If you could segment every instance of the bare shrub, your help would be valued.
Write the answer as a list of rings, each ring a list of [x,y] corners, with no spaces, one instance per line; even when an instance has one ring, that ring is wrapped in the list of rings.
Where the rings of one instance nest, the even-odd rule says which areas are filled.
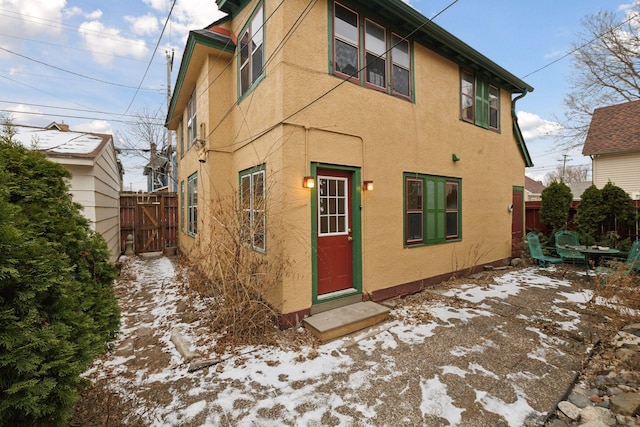
[[[190,284],[202,294],[213,298],[214,304],[211,310],[211,327],[221,335],[218,344],[219,350],[229,346],[244,344],[257,344],[274,342],[278,324],[279,312],[270,301],[280,287],[287,268],[287,263],[283,255],[278,252],[278,245],[270,241],[270,249],[268,254],[262,249],[265,245],[264,221],[260,215],[265,215],[266,200],[260,198],[252,207],[253,217],[240,203],[236,196],[221,196],[212,201],[208,213],[210,227],[205,236],[201,236],[200,246],[189,256],[195,267],[190,275]],[[255,206],[259,202],[264,206]]]
[[[636,321],[640,316],[640,278],[637,273],[629,270],[629,266],[622,263],[615,263],[608,269],[597,274],[595,279],[597,284],[594,288],[594,294],[592,302],[598,302],[593,308],[601,312],[616,312],[610,316],[621,325],[632,321]]]

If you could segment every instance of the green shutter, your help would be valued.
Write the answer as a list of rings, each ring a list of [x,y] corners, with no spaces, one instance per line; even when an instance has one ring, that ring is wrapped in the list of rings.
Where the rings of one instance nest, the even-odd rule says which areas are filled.
[[[489,84],[486,78],[480,76],[476,76],[475,89],[475,109],[474,113],[475,117],[475,125],[487,128],[489,127]]]
[[[445,241],[445,224],[446,219],[445,214],[445,180],[439,177],[427,176],[425,180],[425,243],[437,243]]]

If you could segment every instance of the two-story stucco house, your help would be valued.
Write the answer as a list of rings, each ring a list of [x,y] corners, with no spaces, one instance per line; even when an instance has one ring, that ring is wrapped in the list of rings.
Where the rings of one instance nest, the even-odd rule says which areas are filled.
[[[515,117],[516,101],[534,89],[400,0],[334,1],[217,0],[218,7],[229,15],[204,29],[190,32],[167,118],[168,128],[177,132],[178,168],[181,224],[179,247],[185,254],[204,254],[214,220],[207,210],[220,194],[237,194],[251,231],[245,242],[266,258],[282,253],[289,262],[286,274],[269,298],[282,315],[283,324],[291,324],[309,314],[361,300],[377,301],[412,292],[477,266],[502,263],[520,250],[523,225],[524,169],[532,164]]]
[[[640,200],[640,137],[640,100],[595,109],[592,118],[589,129],[583,148],[583,155],[588,155],[592,160],[592,181],[600,189],[610,181],[627,192],[632,199]]]

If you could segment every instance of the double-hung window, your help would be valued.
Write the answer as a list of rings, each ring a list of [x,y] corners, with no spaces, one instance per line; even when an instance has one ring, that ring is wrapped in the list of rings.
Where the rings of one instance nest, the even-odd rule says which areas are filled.
[[[264,4],[260,3],[246,27],[239,41],[239,56],[240,60],[239,73],[239,82],[240,96],[245,95],[255,82],[263,75],[264,67]]]
[[[460,75],[460,106],[461,110],[460,115],[462,120],[469,122],[481,127],[493,130],[499,130],[499,118],[500,102],[499,104],[500,93],[499,88],[491,84],[485,77],[476,75],[466,70],[461,70]]]
[[[197,118],[196,95],[195,89],[188,103],[187,108],[187,129],[188,147],[190,148],[196,142],[197,138]]]
[[[198,200],[197,193],[198,182],[197,171],[188,177],[187,188],[187,234],[195,237],[197,234],[198,223],[197,206],[197,198]]]
[[[386,88],[386,68],[387,63],[386,58],[386,30],[382,27],[369,20],[365,20],[365,44],[366,52],[365,56],[366,64],[366,82],[377,87]]]
[[[404,175],[405,189],[405,206],[404,210],[405,222],[405,233],[404,240],[406,246],[410,246],[441,243],[461,239],[461,218],[460,214],[461,200],[460,188],[461,180],[457,178],[449,178],[436,176],[408,173]]]
[[[355,83],[405,98],[411,98],[412,92],[411,57],[409,41],[401,36],[394,33],[381,24],[334,1],[333,18],[333,47],[332,70],[335,75],[346,78]]]
[[[265,173],[264,164],[262,166],[241,172],[240,175],[240,199],[243,218],[242,237],[252,248],[263,253],[266,248],[265,244],[266,224]]]

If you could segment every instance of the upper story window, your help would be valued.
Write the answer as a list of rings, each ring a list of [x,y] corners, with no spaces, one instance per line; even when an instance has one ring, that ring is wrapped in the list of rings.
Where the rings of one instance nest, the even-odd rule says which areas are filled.
[[[184,122],[180,121],[176,134],[178,143],[177,143],[179,150],[181,159],[184,155],[184,146],[183,123]]]
[[[336,2],[334,6],[333,23],[333,72],[354,82],[401,97],[411,98],[412,92],[411,55],[409,41],[391,31],[387,28]]]
[[[189,149],[196,141],[197,137],[197,118],[196,95],[196,91],[194,91],[191,97],[187,106],[187,131],[188,145]]]
[[[460,75],[460,106],[461,110],[460,115],[462,120],[472,123],[478,126],[493,130],[500,130],[499,114],[500,108],[500,92],[498,87],[490,84],[487,78],[477,75],[465,70],[461,70]]]
[[[261,2],[255,11],[240,38],[239,43],[239,56],[240,60],[239,75],[240,96],[245,95],[255,82],[263,75],[264,65],[264,4]]]

